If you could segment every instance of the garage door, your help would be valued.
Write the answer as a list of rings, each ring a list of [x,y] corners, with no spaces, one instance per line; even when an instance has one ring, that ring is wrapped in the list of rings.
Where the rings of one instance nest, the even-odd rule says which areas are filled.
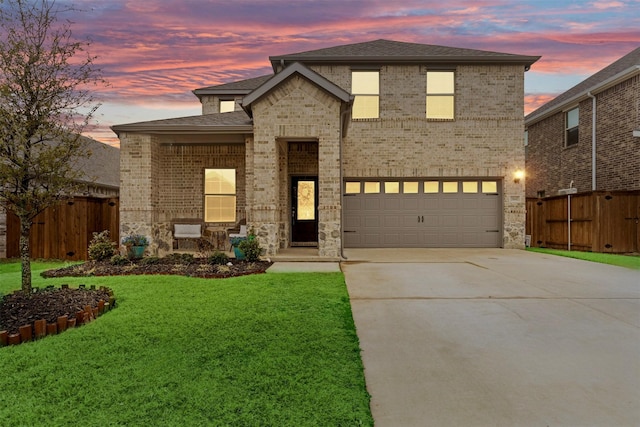
[[[481,179],[453,180],[347,180],[344,184],[344,245],[348,248],[383,247],[502,247],[502,202],[500,180]]]

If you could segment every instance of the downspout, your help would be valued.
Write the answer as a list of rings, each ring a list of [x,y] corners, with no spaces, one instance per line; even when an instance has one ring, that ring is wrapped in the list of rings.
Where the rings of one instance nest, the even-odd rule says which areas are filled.
[[[344,232],[343,228],[344,220],[344,202],[343,179],[343,133],[344,128],[349,112],[349,108],[345,108],[340,114],[340,121],[339,144],[339,169],[340,203],[341,208],[340,211],[340,257],[346,260],[347,258],[344,253]]]
[[[592,99],[592,191],[596,191],[596,184],[597,183],[596,176],[596,120],[597,116],[596,109],[596,97],[589,91],[586,95]]]

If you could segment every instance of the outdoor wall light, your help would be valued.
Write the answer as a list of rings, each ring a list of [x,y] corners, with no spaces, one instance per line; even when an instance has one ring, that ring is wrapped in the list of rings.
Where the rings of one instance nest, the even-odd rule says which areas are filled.
[[[520,181],[524,178],[525,174],[526,173],[522,170],[519,169],[515,171],[514,176],[514,183],[520,183]]]

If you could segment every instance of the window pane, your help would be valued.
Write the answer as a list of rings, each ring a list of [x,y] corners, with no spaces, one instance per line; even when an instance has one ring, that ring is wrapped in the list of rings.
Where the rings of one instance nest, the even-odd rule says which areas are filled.
[[[345,193],[348,194],[356,194],[360,193],[360,182],[346,182],[345,185]]]
[[[384,185],[384,189],[385,193],[399,193],[399,182],[385,182]]]
[[[427,96],[426,101],[426,117],[432,119],[454,119],[454,96]]]
[[[454,94],[454,72],[450,71],[432,71],[427,73],[427,94]]]
[[[482,192],[485,193],[497,193],[497,182],[493,181],[483,181],[482,184]]]
[[[352,119],[375,118],[379,118],[379,98],[377,95],[373,96],[359,95],[355,97],[354,102],[352,109]]]
[[[579,134],[578,127],[575,127],[575,128],[567,130],[566,141],[566,145],[569,146],[577,144],[579,139]]]
[[[463,193],[477,193],[478,191],[478,184],[475,180],[471,182],[463,182]]]
[[[379,71],[352,71],[352,94],[359,95],[363,94],[374,95],[379,95]]]
[[[572,110],[571,110],[566,113],[567,117],[567,129],[574,128],[572,127],[577,127],[579,122],[579,110],[580,109],[576,108]]]
[[[235,222],[236,200],[236,196],[205,196],[205,222]]]
[[[220,113],[231,112],[235,110],[235,101],[233,100],[221,100],[220,103]]]
[[[380,193],[380,182],[365,182],[364,185],[364,193],[371,194],[376,193]]]
[[[457,193],[458,191],[458,182],[443,182],[443,193]]]
[[[418,193],[418,182],[404,182],[403,185],[403,193],[408,194],[414,194]]]
[[[298,181],[297,194],[297,220],[315,220],[315,181]]]
[[[425,182],[424,183],[424,193],[438,193],[439,191],[439,182],[437,181],[427,181]]]
[[[235,178],[235,169],[205,169],[205,194],[235,194],[235,189],[236,185]]]

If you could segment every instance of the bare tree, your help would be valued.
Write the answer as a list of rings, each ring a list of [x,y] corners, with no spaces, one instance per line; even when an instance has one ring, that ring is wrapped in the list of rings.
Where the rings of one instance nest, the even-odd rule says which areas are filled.
[[[104,83],[94,63],[95,58],[86,52],[91,42],[73,40],[70,21],[61,19],[62,15],[71,9],[57,6],[54,0],[0,0],[0,206],[16,214],[20,221],[20,251],[22,267],[22,291],[31,293],[31,271],[29,239],[32,221],[41,211],[73,193],[75,181],[82,172],[75,165],[76,161],[91,154],[80,135],[91,119],[98,106],[90,90]]]

